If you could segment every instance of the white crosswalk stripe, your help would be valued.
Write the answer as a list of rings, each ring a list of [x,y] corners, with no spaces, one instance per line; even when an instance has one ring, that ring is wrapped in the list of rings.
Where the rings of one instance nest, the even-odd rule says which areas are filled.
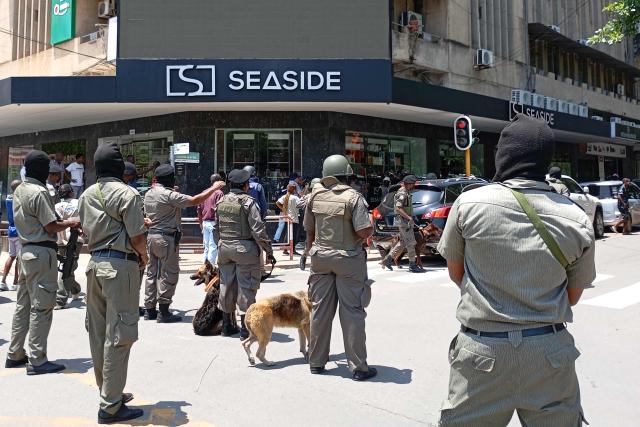
[[[594,306],[616,309],[623,309],[636,304],[640,303],[640,282],[632,285],[591,298],[581,301],[580,304]]]

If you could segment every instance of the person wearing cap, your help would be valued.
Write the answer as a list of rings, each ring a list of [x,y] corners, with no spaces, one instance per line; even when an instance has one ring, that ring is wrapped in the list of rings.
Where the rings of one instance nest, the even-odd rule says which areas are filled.
[[[260,180],[257,176],[257,173],[255,167],[250,165],[248,165],[242,168],[250,173],[249,186],[249,190],[247,194],[254,198],[258,204],[260,210],[261,216],[264,219],[267,215],[268,210],[264,188],[260,182]]]
[[[441,406],[439,426],[506,426],[516,410],[522,426],[580,426],[584,420],[575,363],[580,354],[565,324],[573,321],[571,306],[577,304],[583,291],[595,278],[594,250],[595,244],[593,228],[585,211],[557,192],[544,180],[554,153],[553,132],[544,121],[519,113],[502,131],[495,155],[496,174],[493,183],[462,193],[453,205],[437,250],[446,259],[450,278],[460,288],[461,298],[455,314],[461,326],[449,347],[450,374],[448,396]]]
[[[568,197],[570,196],[570,192],[567,186],[561,180],[562,176],[562,172],[560,168],[556,166],[554,166],[549,169],[548,173],[547,182],[557,193],[562,195]]]
[[[377,375],[377,370],[367,365],[366,335],[365,330],[366,309],[371,299],[371,289],[367,277],[366,255],[362,245],[374,232],[364,196],[349,186],[354,174],[347,158],[341,155],[331,155],[324,160],[322,181],[314,186],[312,195],[306,207],[304,225],[308,236],[305,253],[311,257],[309,284],[309,297],[312,303],[309,346],[309,365],[312,374],[322,374],[329,359],[332,324],[339,302],[339,314],[348,366],[355,381],[364,381]]]
[[[118,144],[112,143],[100,145],[94,155],[97,182],[86,189],[79,199],[79,212],[91,257],[86,267],[87,287],[87,312],[86,321],[94,373],[100,396],[98,424],[107,424],[125,421],[143,416],[143,410],[127,408],[126,403],[134,398],[131,394],[123,392],[126,381],[129,356],[133,344],[138,338],[138,331],[140,287],[140,275],[148,261],[144,221],[141,197],[137,191],[123,183],[124,162]]]
[[[123,175],[123,182],[128,185],[132,187],[137,189],[138,185],[137,184],[137,178],[138,174],[136,166],[132,163],[127,161],[125,164]],[[131,155],[127,158],[132,157]]]
[[[61,175],[61,171],[57,165],[55,165],[54,160],[50,160],[49,171],[46,181],[46,187],[48,191],[54,205],[58,203],[60,199],[58,192],[61,183],[60,179]]]
[[[49,172],[49,159],[45,152],[34,150],[28,153],[25,159],[26,176],[24,182],[17,187],[13,195],[13,204],[14,220],[22,246],[19,257],[21,271],[19,277],[15,311],[13,319],[11,341],[5,364],[5,368],[15,368],[27,364],[26,375],[37,375],[58,372],[65,369],[64,365],[47,361],[47,341],[52,321],[52,316],[58,284],[57,253],[56,233],[71,227],[79,227],[80,223],[77,217],[60,221],[56,216],[54,206],[45,185]],[[28,333],[29,357],[23,348]]]
[[[144,202],[145,213],[149,221],[148,250],[150,258],[145,285],[145,320],[155,320],[159,323],[172,323],[181,321],[181,317],[173,314],[169,311],[169,307],[172,302],[179,276],[179,242],[182,236],[181,227],[181,209],[201,204],[217,190],[221,189],[225,184],[220,180],[194,197],[174,191],[175,181],[175,169],[169,164],[162,164],[155,169],[155,176],[156,184],[149,189],[145,195]]]
[[[250,174],[247,170],[233,169],[228,176],[230,191],[218,202],[216,210],[218,220],[214,227],[214,238],[218,247],[218,264],[220,271],[220,286],[219,307],[223,312],[222,336],[230,336],[236,334],[238,330],[231,316],[235,311],[237,305],[241,318],[240,339],[247,339],[249,334],[244,321],[245,314],[250,305],[255,302],[261,279],[260,262],[260,252],[265,251],[268,262],[275,263],[270,240],[256,200],[248,195]]]
[[[385,258],[381,261],[381,265],[392,271],[392,260],[396,258],[399,254],[406,250],[410,262],[409,271],[413,273],[419,273],[425,271],[417,265],[415,248],[416,242],[414,234],[413,204],[411,192],[414,190],[417,179],[416,175],[406,175],[402,180],[400,189],[396,193],[394,199],[394,208],[398,225],[400,239]]]
[[[81,285],[75,279],[74,273],[78,266],[78,261],[83,243],[82,239],[78,236],[72,271],[70,276],[65,278],[60,277],[58,281],[58,287],[55,310],[65,309],[69,296],[75,301],[80,298]],[[60,200],[55,206],[55,210],[58,217],[64,220],[75,217],[79,217],[79,203],[78,199],[74,198],[75,191],[70,184],[63,184],[58,191]],[[70,236],[70,230],[58,231],[58,254],[65,256]]]
[[[385,176],[382,181],[382,183],[380,187],[379,186],[380,196],[380,200],[382,200],[389,192],[389,188],[391,183],[391,179],[387,176]]]

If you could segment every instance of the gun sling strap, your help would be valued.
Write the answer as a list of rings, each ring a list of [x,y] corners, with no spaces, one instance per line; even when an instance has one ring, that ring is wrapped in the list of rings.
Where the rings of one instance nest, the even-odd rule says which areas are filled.
[[[522,192],[507,187],[512,193],[529,219],[532,223],[534,227],[541,237],[558,262],[566,269],[569,264],[558,244],[546,227],[533,207]]]

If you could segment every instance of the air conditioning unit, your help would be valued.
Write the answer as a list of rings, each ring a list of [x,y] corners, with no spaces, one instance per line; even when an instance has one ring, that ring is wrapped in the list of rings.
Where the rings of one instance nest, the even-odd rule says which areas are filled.
[[[581,117],[588,117],[588,109],[587,105],[578,105],[578,115]]]
[[[617,123],[617,124],[621,124],[622,120],[622,118],[620,117],[613,116],[611,117],[610,118],[610,122]]]
[[[115,11],[114,2],[111,0],[101,0],[98,4],[98,17],[107,19],[111,17],[115,16]]]
[[[540,94],[532,94],[532,106],[533,106],[537,108],[544,108],[544,96]]]
[[[577,40],[579,44],[583,45],[588,46],[588,40],[586,39],[580,39],[578,40]]]
[[[568,113],[569,111],[569,102],[564,100],[558,100],[558,105],[557,103],[558,108],[557,112]]]
[[[531,105],[531,93],[527,91],[523,90],[512,90],[511,93],[511,102],[521,105]]]
[[[549,25],[548,27],[552,30],[556,32],[560,33],[561,30],[559,26],[557,25]]]
[[[475,62],[474,64],[476,69],[482,69],[489,68],[494,66],[494,55],[492,51],[484,49],[477,49],[475,57]]]
[[[414,34],[423,34],[424,28],[424,20],[423,15],[416,12],[410,11],[404,11],[401,16],[401,24],[409,33]]]
[[[600,121],[604,121],[604,118],[602,116],[594,115],[592,116],[591,117],[592,120]]]
[[[621,95],[621,96],[625,94],[625,86],[622,84],[617,84],[616,87],[616,94]]]
[[[557,111],[558,107],[558,100],[554,98],[550,97],[544,97],[544,108],[547,110],[553,111]]]
[[[579,114],[579,105],[575,103],[568,103],[569,114],[578,116]]]

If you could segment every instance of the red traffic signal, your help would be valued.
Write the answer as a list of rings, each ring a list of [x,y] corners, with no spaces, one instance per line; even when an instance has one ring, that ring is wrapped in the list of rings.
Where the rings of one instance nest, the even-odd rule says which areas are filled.
[[[471,146],[473,142],[473,131],[472,127],[471,120],[468,116],[464,115],[457,117],[454,123],[454,142],[457,149],[462,150],[468,150]]]

